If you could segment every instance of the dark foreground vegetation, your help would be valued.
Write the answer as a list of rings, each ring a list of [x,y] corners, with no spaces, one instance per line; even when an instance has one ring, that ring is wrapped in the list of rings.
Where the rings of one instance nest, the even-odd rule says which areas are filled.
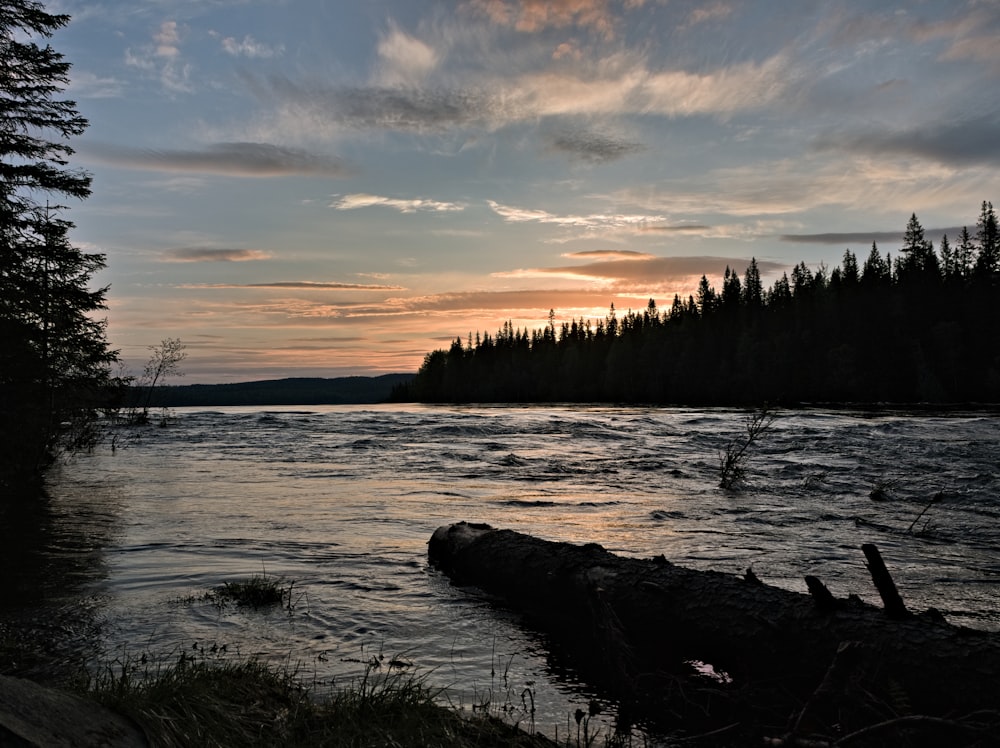
[[[440,704],[440,693],[415,677],[397,670],[384,673],[369,671],[361,681],[326,698],[317,698],[301,685],[295,673],[251,660],[231,664],[183,658],[158,670],[136,661],[109,667],[93,682],[91,693],[99,702],[133,719],[145,731],[151,745],[165,748],[203,746],[277,746],[346,748],[368,746],[397,746],[459,748],[471,746],[519,748],[557,748],[555,743],[488,716],[470,717]]]
[[[0,745],[74,745],[153,746],[157,748],[200,748],[204,746],[361,748],[368,746],[519,748],[593,748],[631,745],[631,738],[581,726],[580,736],[568,728],[557,741],[536,733],[531,709],[515,710],[492,692],[467,710],[452,705],[443,689],[430,685],[405,658],[368,657],[362,677],[321,690],[293,660],[281,666],[227,652],[226,645],[197,646],[165,654],[125,654],[94,669],[78,656],[69,657],[31,625],[27,628],[0,620]],[[235,603],[250,613],[276,605],[293,607],[293,583],[264,573],[231,582],[200,596],[222,606]],[[80,624],[69,618],[52,626],[64,630]],[[123,736],[119,714],[133,723]]]
[[[430,686],[421,678],[394,667],[370,667],[358,681],[324,696],[303,686],[304,675],[289,667],[271,665],[252,659],[182,654],[159,660],[144,655],[108,663],[95,675],[81,674],[73,685],[51,688],[0,673],[0,745],[71,745],[150,746],[157,748],[200,748],[204,746],[360,748],[366,746],[530,748],[572,748],[578,742],[557,743],[486,711],[470,714],[446,705],[440,690]],[[7,652],[0,646],[0,660],[7,660]],[[120,723],[120,716],[132,722]]]
[[[427,355],[415,381],[396,390],[394,399],[433,402],[608,402],[717,405],[817,402],[971,403],[1000,401],[1000,234],[993,205],[984,201],[974,236],[964,228],[954,246],[944,236],[936,252],[915,215],[909,220],[897,258],[882,253],[874,243],[863,263],[848,249],[839,268],[811,270],[802,262],[765,291],[754,259],[741,277],[727,268],[720,292],[703,276],[696,296],[675,297],[670,308],[662,312],[651,298],[646,310],[619,315],[613,307],[603,321],[575,320],[557,325],[553,310],[548,327],[533,331],[514,329],[508,322],[495,336],[475,334]]]

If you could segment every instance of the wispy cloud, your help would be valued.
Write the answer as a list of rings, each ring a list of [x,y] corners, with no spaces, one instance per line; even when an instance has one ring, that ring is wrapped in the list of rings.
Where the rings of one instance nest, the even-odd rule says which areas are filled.
[[[419,39],[406,33],[394,23],[390,23],[388,30],[380,39],[377,48],[379,60],[376,73],[376,85],[392,87],[397,86],[413,86],[419,84],[439,65],[439,55],[430,45]]]
[[[700,24],[728,19],[736,9],[732,2],[725,2],[717,1],[704,4],[693,9],[688,17],[685,27],[688,28]]]
[[[655,255],[629,250],[592,250],[588,251],[580,251],[563,253],[562,256],[568,259],[607,260],[646,260],[655,259]]]
[[[938,59],[949,62],[969,60],[994,66],[1000,65],[1000,50],[995,42],[1000,29],[1000,8],[990,0],[973,2],[954,4],[944,18],[928,20],[922,17],[918,7],[906,12],[882,13],[875,11],[847,18],[836,31],[833,40],[847,47],[856,47],[872,40],[891,43],[901,38],[910,43],[946,42],[946,46]]]
[[[233,37],[223,37],[220,42],[224,52],[235,57],[242,57],[256,59],[269,59],[279,57],[284,53],[284,45],[269,45],[255,39],[250,35],[246,35],[241,41]]]
[[[550,150],[568,155],[574,159],[593,164],[600,164],[620,159],[643,150],[644,146],[640,143],[597,132],[580,129],[563,129],[548,133],[546,139]]]
[[[676,257],[663,257],[647,256],[642,258],[613,259],[580,265],[523,269],[494,273],[496,277],[512,278],[549,277],[584,280],[600,284],[612,285],[618,288],[661,288],[685,284],[692,278],[705,274],[711,276],[722,275],[727,266],[741,273],[750,262],[749,258],[741,259],[706,256]],[[759,259],[757,263],[762,275],[782,269],[786,265]]]
[[[80,155],[100,163],[125,168],[160,171],[207,173],[235,177],[280,177],[289,175],[343,177],[351,176],[355,171],[339,158],[298,149],[263,143],[242,142],[212,144],[200,150],[167,150],[139,149],[96,143],[83,143],[79,149]]]
[[[492,211],[509,223],[540,223],[595,232],[612,230],[616,231],[627,230],[637,231],[650,226],[665,224],[668,219],[662,215],[615,213],[592,213],[584,215],[558,214],[532,208],[520,208],[488,200],[487,203]]]
[[[875,131],[863,133],[830,133],[815,140],[815,147],[824,150],[843,150],[859,153],[878,155],[888,154],[914,156],[946,164],[962,165],[981,164],[1000,164],[1000,113],[993,113],[987,116],[964,119],[950,118],[930,126],[894,131]]]
[[[782,242],[834,245],[869,244],[873,242],[901,243],[904,235],[904,228],[897,231],[843,232],[834,232],[814,234],[785,234],[778,237]],[[953,238],[961,232],[962,227],[950,227],[946,228],[925,228],[925,237],[932,240],[946,234]]]
[[[572,117],[611,117],[634,115],[669,117],[713,116],[725,119],[739,112],[763,110],[774,105],[795,83],[799,75],[790,60],[779,54],[760,62],[749,61],[707,71],[676,69],[651,69],[644,61],[615,57],[598,60],[581,69],[541,70],[514,76],[481,75],[465,84],[451,85],[345,87],[295,81],[279,75],[263,80],[245,77],[252,90],[286,119],[306,119],[319,127],[336,123],[360,129],[377,128],[393,131],[439,132],[477,127],[495,130],[517,123],[535,123],[541,118]],[[592,154],[603,160],[635,150],[637,144],[610,136],[571,130],[560,138],[563,150]]]
[[[170,93],[190,93],[195,89],[191,82],[193,67],[182,59],[181,51],[182,33],[183,29],[176,21],[168,20],[162,22],[153,34],[150,42],[138,47],[129,47],[125,52],[125,63],[146,73],[158,76],[161,85]]]
[[[606,38],[612,37],[619,19],[616,15],[609,0],[470,0],[469,6],[489,18],[493,23],[527,33],[534,33],[550,28],[576,27],[591,30]],[[625,7],[636,7],[644,4],[644,0],[626,0]]]
[[[71,72],[71,78],[68,90],[80,98],[115,98],[122,95],[124,88],[122,81],[112,77],[101,77],[91,72],[74,69]]]
[[[263,251],[252,249],[235,249],[200,247],[187,247],[183,248],[175,248],[164,251],[162,255],[164,261],[171,262],[235,262],[256,261],[269,259],[270,255]]]
[[[420,211],[439,212],[451,212],[462,211],[466,207],[462,204],[419,198],[407,199],[393,198],[362,193],[344,195],[332,203],[330,207],[340,210],[351,210],[372,207],[388,207],[403,213],[412,213]]]
[[[344,291],[404,291],[404,287],[393,285],[365,284],[334,282],[287,281],[277,281],[242,284],[185,284],[185,288],[238,289],[260,289],[283,290],[316,291],[327,291],[331,290]]]
[[[929,210],[953,209],[965,212],[969,205],[978,205],[985,191],[994,181],[995,167],[969,165],[962,168],[888,154],[853,154],[845,151],[840,159],[829,159],[817,151],[794,159],[763,160],[744,166],[726,167],[703,172],[684,179],[665,179],[653,185],[627,187],[610,194],[611,200],[645,210],[698,215],[714,214],[739,218],[741,223],[717,221],[705,236],[760,237],[793,232],[798,227],[796,214],[816,206],[824,206],[882,213],[891,217]]]

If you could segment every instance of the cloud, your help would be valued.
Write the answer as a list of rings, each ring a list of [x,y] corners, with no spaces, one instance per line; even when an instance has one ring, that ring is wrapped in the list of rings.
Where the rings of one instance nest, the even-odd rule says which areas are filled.
[[[186,284],[184,288],[237,289],[259,289],[321,291],[335,290],[342,291],[403,291],[404,287],[392,285],[356,284],[352,283],[332,282],[292,281],[286,282],[279,281],[242,284]]]
[[[302,120],[309,121],[311,129],[320,129],[334,123],[361,129],[380,128],[399,131],[444,131],[453,127],[481,126],[505,120],[500,100],[481,91],[472,89],[397,88],[381,86],[357,87],[332,87],[321,84],[296,83],[283,76],[272,76],[263,82],[250,80],[251,88],[271,106],[277,106],[282,120],[275,127],[284,130],[286,120],[297,130]]]
[[[619,288],[636,286],[661,288],[667,285],[678,285],[688,282],[691,277],[722,275],[726,266],[741,272],[749,263],[749,259],[741,259],[707,256],[675,257],[662,257],[648,256],[640,259],[632,258],[594,262],[583,265],[524,269],[495,273],[496,277],[516,278],[539,277],[556,277],[591,281],[603,284],[611,284]],[[766,274],[783,269],[787,265],[768,261],[758,261],[759,272]]]
[[[631,250],[590,250],[564,253],[562,256],[568,259],[611,260],[644,260],[655,259],[654,255],[639,252]]]
[[[540,327],[549,309],[564,310],[559,314],[564,315],[566,310],[583,310],[603,316],[612,302],[626,309],[630,304],[637,308],[645,308],[648,298],[645,294],[631,296],[602,289],[518,289],[514,290],[449,292],[411,297],[390,298],[376,306],[356,306],[344,312],[346,317],[360,320],[376,316],[413,316],[418,320],[422,315],[435,314],[449,316],[460,313],[468,315],[485,314],[491,318],[527,315],[538,318]]]
[[[677,215],[718,215],[740,217],[740,224],[726,227],[722,221],[713,221],[712,231],[701,234],[707,237],[738,236],[748,238],[791,233],[801,228],[791,215],[821,207],[871,211],[895,218],[915,212],[967,211],[969,205],[978,205],[994,184],[996,170],[988,165],[955,167],[909,158],[859,154],[852,157],[849,153],[833,160],[815,149],[798,157],[756,161],[744,166],[733,166],[704,171],[684,178],[666,178],[649,185],[636,185],[612,191],[606,198],[614,203],[652,212],[661,211]]]
[[[379,59],[377,74],[377,80],[380,85],[389,87],[402,86],[410,86],[418,84],[437,67],[440,58],[434,49],[424,42],[404,32],[395,23],[391,23],[388,32],[380,38],[377,48]]]
[[[251,35],[246,35],[241,41],[231,37],[226,37],[221,40],[221,45],[224,51],[232,56],[262,59],[269,59],[281,56],[284,52],[284,45],[271,46],[256,40]]]
[[[164,261],[171,262],[233,262],[256,261],[269,259],[270,255],[260,250],[248,249],[233,249],[198,247],[168,249],[163,254]]]
[[[596,132],[576,129],[578,130],[563,130],[549,134],[547,138],[549,150],[567,154],[573,158],[592,164],[599,164],[613,161],[643,150],[642,144]]]
[[[121,81],[115,78],[102,78],[93,73],[72,69],[68,91],[81,98],[112,98],[121,97],[123,90],[123,85]]]
[[[1000,117],[996,114],[981,117],[940,122],[935,125],[905,130],[851,134],[828,134],[816,139],[814,146],[821,150],[845,150],[857,153],[872,154],[890,154],[919,157],[945,164],[966,165],[1000,164]]]
[[[704,23],[720,20],[725,20],[736,10],[732,4],[724,2],[712,2],[696,8],[692,10],[684,27],[689,27]]]
[[[641,226],[638,231],[642,232],[682,233],[700,233],[704,234],[713,231],[712,227],[702,224],[682,224],[678,225],[665,226],[659,225]]]
[[[856,244],[869,244],[873,242],[891,242],[902,243],[904,230],[893,231],[849,232],[838,233],[834,232],[814,234],[783,234],[778,237],[782,242],[839,245]],[[932,228],[923,230],[927,239],[934,239],[946,234],[952,237],[958,236],[963,227],[949,227],[947,228]]]
[[[576,27],[589,29],[606,38],[612,37],[618,20],[611,9],[609,0],[471,0],[469,6],[485,15],[495,24],[526,33],[534,33],[550,28]],[[625,3],[627,7],[635,7],[643,4],[642,0],[630,0]]]
[[[153,35],[151,42],[136,48],[128,48],[125,52],[125,62],[127,66],[133,67],[150,74],[158,75],[161,85],[172,93],[190,93],[195,89],[190,82],[193,71],[192,65],[181,61],[181,28],[175,20],[163,21]]]
[[[113,145],[92,143],[80,145],[79,152],[82,156],[107,165],[126,168],[157,171],[206,173],[237,177],[278,177],[294,175],[311,176],[346,177],[353,174],[353,170],[338,158],[265,143],[239,142],[212,144],[200,150],[162,150],[127,148]]]
[[[596,213],[590,214],[556,214],[541,210],[506,206],[490,200],[487,205],[508,223],[534,223],[555,225],[564,228],[582,230],[584,238],[613,233],[639,234],[649,231],[658,231],[682,233],[702,232],[706,228],[700,225],[680,224],[670,225],[666,216],[657,214]]]
[[[331,203],[330,207],[340,210],[349,210],[379,206],[392,208],[404,213],[413,213],[419,211],[442,212],[452,212],[465,210],[465,205],[419,198],[411,199],[399,199],[361,193],[346,195]]]
[[[180,39],[180,35],[177,23],[174,21],[165,21],[161,25],[153,37],[155,48],[155,56],[165,58],[174,58],[178,56],[180,52],[179,47]]]
[[[521,123],[536,124],[540,119],[560,117],[617,117],[629,115],[669,117],[713,116],[725,120],[740,112],[765,110],[773,106],[795,83],[801,74],[783,54],[758,62],[750,61],[708,71],[692,72],[680,69],[654,70],[644,63],[613,56],[578,68],[542,71],[502,77],[485,74],[474,83],[452,86],[387,86],[345,87],[295,81],[280,75],[261,80],[244,74],[250,88],[265,104],[280,113],[281,121],[274,127],[297,130],[305,120],[316,130],[336,124],[364,130],[374,128],[425,133],[477,127],[494,130]],[[562,150],[605,160],[634,151],[637,145],[611,136],[570,130],[559,140]]]

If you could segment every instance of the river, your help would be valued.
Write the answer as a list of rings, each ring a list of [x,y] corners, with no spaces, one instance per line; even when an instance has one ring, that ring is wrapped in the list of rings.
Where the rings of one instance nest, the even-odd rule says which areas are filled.
[[[736,410],[615,407],[457,407],[380,405],[261,408],[177,409],[165,426],[118,434],[117,445],[76,457],[53,471],[44,522],[7,540],[7,564],[18,575],[15,608],[52,623],[46,634],[85,651],[91,666],[119,658],[196,651],[204,656],[253,655],[294,668],[317,691],[349,684],[376,658],[383,673],[394,658],[464,708],[485,703],[521,718],[525,688],[535,697],[535,726],[551,735],[594,696],[546,653],[544,641],[474,591],[456,588],[426,564],[426,542],[437,526],[467,519],[557,540],[600,543],[613,552],[639,556],[663,555],[679,565],[742,574],[749,567],[766,583],[804,592],[804,575],[818,575],[837,597],[853,593],[877,603],[859,546],[876,543],[910,609],[938,608],[953,623],[1000,631],[1000,418],[994,413],[920,414],[826,410],[779,411],[772,427],[750,448],[749,484],[738,493],[719,489],[719,454],[744,431],[746,414]],[[223,583],[262,573],[292,582],[291,609],[247,610],[214,604],[205,594]],[[68,623],[67,611],[85,612],[86,623]]]

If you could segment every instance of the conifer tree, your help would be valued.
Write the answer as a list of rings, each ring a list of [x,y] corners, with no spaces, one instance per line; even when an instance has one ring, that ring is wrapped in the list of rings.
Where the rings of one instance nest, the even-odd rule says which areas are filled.
[[[69,21],[69,16],[48,14],[40,3],[29,0],[0,0],[0,339],[4,340],[0,361],[0,486],[35,480],[61,447],[86,447],[94,441],[95,408],[106,395],[116,354],[107,347],[104,322],[91,315],[104,307],[106,289],[88,290],[92,275],[104,266],[104,256],[83,253],[69,242],[68,233],[73,224],[59,217],[65,206],[49,204],[49,199],[85,198],[90,194],[91,176],[67,167],[67,158],[74,153],[67,140],[84,132],[88,122],[78,113],[74,102],[57,98],[68,82],[69,63],[45,41]]]
[[[932,243],[926,239],[924,230],[914,212],[911,216],[904,233],[900,256],[897,260],[897,275],[901,276],[910,273],[927,278],[938,278],[940,271],[937,257],[934,252]]]
[[[743,291],[743,302],[745,306],[752,309],[760,307],[763,303],[764,293],[759,268],[755,258],[753,257],[744,274]]]
[[[863,266],[861,280],[864,285],[872,287],[887,286],[891,281],[891,267],[887,258],[883,258],[878,249],[877,244],[873,241],[871,251]]]
[[[962,230],[959,235],[959,244],[955,249],[955,254],[956,272],[964,278],[971,277],[975,263],[976,247],[970,235],[967,227],[963,226]]]
[[[984,279],[993,279],[1000,271],[1000,230],[996,214],[991,202],[983,201],[978,225],[977,238],[979,247],[975,270],[977,277]]]
[[[846,249],[843,255],[841,277],[843,284],[848,287],[853,287],[857,285],[859,281],[859,271],[856,257],[850,249]]]
[[[715,309],[717,305],[717,298],[715,290],[709,283],[706,276],[702,274],[697,291],[697,306],[701,315],[706,316],[712,313]]]

